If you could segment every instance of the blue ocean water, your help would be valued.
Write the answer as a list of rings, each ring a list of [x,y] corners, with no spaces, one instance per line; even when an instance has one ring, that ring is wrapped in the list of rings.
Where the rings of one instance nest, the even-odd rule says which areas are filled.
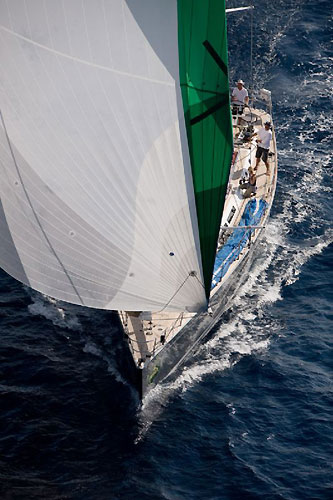
[[[161,385],[149,395],[141,411],[136,411],[137,399],[122,377],[118,365],[123,355],[121,337],[114,313],[92,311],[60,303],[29,290],[1,271],[0,278],[0,498],[6,500],[80,500],[139,499],[143,500],[324,499],[333,499],[332,457],[333,453],[332,423],[333,416],[332,356],[333,278],[332,118],[332,6],[329,0],[276,0],[256,0],[254,83],[272,90],[279,155],[279,174],[278,187],[269,225],[257,250],[248,279],[241,287],[232,308],[173,383]],[[248,17],[229,18],[230,62],[233,77],[250,78],[241,63],[249,52]],[[236,6],[241,2],[229,1],[228,6]]]

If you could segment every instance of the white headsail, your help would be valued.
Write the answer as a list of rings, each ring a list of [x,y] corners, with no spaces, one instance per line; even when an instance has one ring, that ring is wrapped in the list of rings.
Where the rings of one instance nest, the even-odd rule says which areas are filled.
[[[181,310],[186,308],[197,310],[205,304],[200,249],[193,187],[179,83],[176,0],[90,0],[58,2],[51,0],[0,0],[0,94],[1,100],[0,153],[0,265],[11,275],[35,289],[62,300],[97,308],[134,310]]]

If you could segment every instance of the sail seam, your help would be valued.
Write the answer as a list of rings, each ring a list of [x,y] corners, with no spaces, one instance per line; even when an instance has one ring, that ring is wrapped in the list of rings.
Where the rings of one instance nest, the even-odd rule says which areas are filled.
[[[48,244],[51,251],[56,259],[63,270],[80,301],[82,305],[85,305],[78,291],[68,273],[66,269],[58,256],[51,243],[40,222],[37,214],[34,208],[28,193],[26,189],[15,157],[9,137],[3,116],[3,115],[0,109],[0,116],[1,120],[5,133],[7,141],[11,154],[14,164],[22,186],[24,192],[35,218],[38,225],[45,239]]]
[[[137,79],[171,87],[175,87],[175,82],[169,82],[153,79],[138,75],[118,70],[105,66],[84,60],[56,50],[34,41],[7,28],[0,26],[2,30],[33,45],[34,45],[47,51],[82,64],[117,74]]]

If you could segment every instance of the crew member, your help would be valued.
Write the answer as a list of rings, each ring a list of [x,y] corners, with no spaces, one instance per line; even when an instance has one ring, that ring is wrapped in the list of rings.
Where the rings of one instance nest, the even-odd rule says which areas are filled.
[[[233,89],[231,98],[233,105],[233,114],[238,114],[236,113],[242,114],[244,106],[248,104],[249,100],[248,93],[247,89],[244,87],[244,83],[241,79],[237,81],[237,86]]]
[[[256,161],[255,170],[257,170],[261,157],[264,162],[266,167],[266,175],[269,175],[270,173],[268,161],[268,155],[270,144],[272,138],[271,123],[267,121],[263,128],[259,129],[258,133],[253,135],[258,135],[257,143],[258,143],[256,154]]]
[[[245,199],[255,195],[257,190],[256,183],[256,175],[252,167],[249,167],[248,171],[249,175],[248,181],[240,181],[239,183],[240,189],[244,189],[245,191],[243,195]]]

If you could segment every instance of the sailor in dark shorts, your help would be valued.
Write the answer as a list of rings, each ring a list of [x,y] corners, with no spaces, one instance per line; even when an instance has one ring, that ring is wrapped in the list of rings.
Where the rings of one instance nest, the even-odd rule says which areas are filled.
[[[257,143],[258,143],[256,154],[256,161],[255,170],[257,170],[261,158],[264,162],[266,167],[266,175],[269,175],[268,155],[270,144],[272,138],[271,125],[269,121],[264,124],[264,128],[261,128],[256,135],[258,135]]]

